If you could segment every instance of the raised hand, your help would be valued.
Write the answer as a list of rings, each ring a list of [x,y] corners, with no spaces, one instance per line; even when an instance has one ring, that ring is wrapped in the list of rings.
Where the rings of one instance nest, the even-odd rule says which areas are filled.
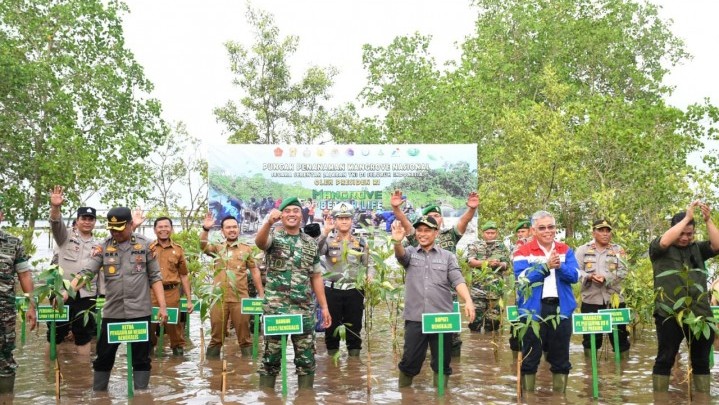
[[[59,207],[63,204],[64,200],[63,188],[62,186],[56,185],[51,191],[50,200],[50,204],[55,207]]]
[[[468,208],[476,209],[478,207],[479,203],[479,198],[477,192],[471,192],[468,197],[467,203],[466,204]]]
[[[401,190],[397,189],[395,189],[390,198],[390,203],[392,207],[399,207],[403,204],[405,200],[402,199],[402,194]]]
[[[210,229],[214,226],[215,222],[214,216],[213,215],[211,211],[208,211],[205,216],[204,220],[203,221],[203,228],[206,229]]]
[[[400,222],[398,221],[394,221],[391,226],[391,236],[394,241],[400,241],[405,237],[406,233],[404,228]]]

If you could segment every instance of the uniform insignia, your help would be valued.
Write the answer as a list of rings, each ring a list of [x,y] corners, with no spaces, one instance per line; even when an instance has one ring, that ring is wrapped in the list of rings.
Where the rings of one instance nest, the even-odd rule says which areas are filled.
[[[143,246],[139,243],[135,244],[133,248],[136,250],[140,250],[142,247]]]
[[[142,257],[138,255],[138,256],[135,257],[135,261],[138,263],[141,263],[142,261]]]
[[[331,259],[332,263],[336,263],[337,262],[337,258],[336,257],[332,257]]]
[[[93,246],[92,255],[94,257],[101,255],[103,251],[101,246],[98,245],[94,247]]]
[[[592,265],[592,263],[586,263],[586,267],[587,269],[591,269]]]
[[[114,252],[118,250],[113,246],[110,246],[106,249],[108,253],[109,252]]]
[[[117,218],[114,216],[112,217],[111,217],[109,221],[114,222],[118,222]]]
[[[114,266],[110,266],[108,269],[108,273],[110,274],[114,274],[116,272],[116,268]]]
[[[115,258],[109,258],[109,263],[115,263]]]

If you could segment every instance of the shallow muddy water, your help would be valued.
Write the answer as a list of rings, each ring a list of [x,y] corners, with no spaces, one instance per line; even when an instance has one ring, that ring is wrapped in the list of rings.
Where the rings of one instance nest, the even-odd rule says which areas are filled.
[[[223,357],[227,362],[227,392],[221,395],[222,360],[201,360],[199,317],[192,315],[191,343],[183,357],[173,357],[168,346],[163,357],[154,357],[150,389],[146,391],[136,391],[132,399],[127,398],[126,357],[123,347],[119,350],[108,393],[92,393],[91,358],[74,355],[72,343],[59,345],[58,356],[63,378],[60,388],[61,398],[55,402],[55,368],[45,354],[45,324],[28,336],[25,346],[18,344],[15,354],[19,364],[14,397],[0,397],[0,403],[32,404],[119,403],[146,404],[251,404],[256,403],[279,404],[356,404],[495,403],[499,404],[522,403],[593,403],[592,394],[591,363],[584,359],[580,335],[573,336],[570,356],[573,366],[565,395],[554,394],[551,389],[551,376],[547,363],[543,362],[537,375],[537,391],[533,394],[527,394],[518,401],[516,393],[516,370],[507,341],[508,334],[495,335],[465,331],[461,335],[464,342],[461,358],[452,360],[453,375],[449,379],[449,387],[443,398],[439,398],[432,384],[432,374],[428,360],[411,388],[399,390],[396,366],[398,359],[392,350],[392,338],[382,317],[376,318],[371,343],[371,360],[364,349],[360,358],[349,358],[344,347],[337,363],[327,356],[321,333],[317,339],[317,369],[313,391],[305,390],[298,391],[290,344],[288,348],[288,395],[284,399],[281,393],[281,378],[278,378],[275,392],[258,390],[257,363],[250,358],[240,356],[234,336],[229,337]],[[616,365],[612,352],[600,351],[599,368],[599,403],[607,404],[688,402],[686,376],[686,349],[682,348],[682,359],[672,375],[670,393],[654,396],[651,387],[651,371],[655,354],[654,333],[646,330],[633,345],[630,358]],[[710,403],[712,398],[695,396],[696,403]],[[719,395],[719,384],[714,377],[712,394]]]

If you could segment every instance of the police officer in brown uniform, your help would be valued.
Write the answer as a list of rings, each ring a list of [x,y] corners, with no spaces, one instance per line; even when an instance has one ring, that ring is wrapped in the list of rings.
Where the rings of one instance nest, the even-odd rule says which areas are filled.
[[[210,316],[211,324],[211,341],[206,351],[207,357],[218,357],[223,343],[228,319],[231,319],[236,331],[239,345],[243,355],[248,356],[252,354],[252,343],[249,328],[249,315],[241,313],[241,298],[249,298],[247,274],[246,269],[250,269],[254,284],[260,297],[264,297],[264,291],[260,277],[260,273],[252,254],[252,248],[248,245],[239,241],[239,223],[233,216],[224,217],[221,222],[221,232],[225,239],[224,243],[212,244],[208,243],[208,232],[215,223],[212,213],[208,212],[203,222],[203,230],[200,235],[200,243],[202,251],[206,254],[214,258],[214,266],[215,272],[214,283],[221,286],[223,294],[223,299],[212,307]],[[232,276],[228,276],[228,270],[232,272]]]
[[[74,290],[82,287],[81,280],[83,275],[95,275],[102,271],[104,276],[106,301],[103,310],[101,334],[97,342],[97,357],[93,363],[94,372],[93,391],[106,391],[119,343],[108,343],[108,323],[150,321],[152,314],[150,288],[159,299],[159,317],[162,322],[168,320],[159,265],[150,248],[151,240],[142,235],[133,233],[133,222],[131,210],[126,207],[114,207],[107,214],[108,221],[107,226],[111,236],[98,245],[81,272],[71,283]],[[151,366],[150,353],[151,345],[149,341],[131,343],[133,355],[132,362],[135,389],[146,389],[149,383]],[[63,296],[67,300],[67,292]]]
[[[168,308],[180,308],[180,288],[184,291],[187,301],[187,312],[192,314],[193,308],[191,298],[189,276],[183,248],[171,239],[173,228],[172,220],[168,217],[158,217],[154,223],[154,230],[157,240],[149,246],[159,263],[162,277],[165,300]],[[178,324],[165,324],[165,330],[168,334],[173,355],[183,355],[185,343],[182,325]],[[158,327],[158,323],[153,323],[151,329],[151,338],[153,347],[157,344],[157,336],[156,331]],[[159,304],[153,291],[152,296],[153,307]]]

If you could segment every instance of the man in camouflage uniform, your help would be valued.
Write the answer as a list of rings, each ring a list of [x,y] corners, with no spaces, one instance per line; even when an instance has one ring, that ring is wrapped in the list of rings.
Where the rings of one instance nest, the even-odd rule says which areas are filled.
[[[447,229],[443,229],[443,219],[440,207],[436,205],[429,205],[423,208],[421,212],[421,216],[431,216],[437,223],[440,230],[435,242],[440,248],[448,250],[456,254],[457,244],[464,234],[477,209],[479,202],[478,194],[475,192],[471,192],[466,203],[467,209],[459,219],[455,226]],[[400,207],[405,201],[400,190],[395,190],[391,197],[390,201],[396,220],[400,221],[406,233],[406,237],[409,244],[415,247],[419,245],[415,234],[415,230],[412,223]],[[461,348],[462,342],[458,333],[452,334],[452,357],[459,357],[461,353]],[[456,299],[456,294],[453,294],[453,299]]]
[[[357,288],[357,276],[372,277],[374,270],[374,265],[369,255],[369,248],[365,240],[352,235],[352,221],[354,214],[354,207],[345,201],[336,205],[332,211],[332,219],[326,222],[318,241],[319,252],[325,262],[326,269],[331,274],[324,280],[325,292],[333,322],[331,326],[325,331],[325,343],[330,356],[334,355],[339,351],[340,337],[333,335],[337,327],[344,324],[347,329],[346,342],[349,356],[359,356],[361,348],[362,340],[360,336],[364,309],[364,296],[362,288]],[[334,235],[329,234],[334,230]]]
[[[148,322],[148,328],[152,317],[151,288],[159,302],[159,319],[162,323],[167,321],[167,313],[159,265],[150,248],[151,240],[140,234],[133,233],[133,218],[130,209],[126,207],[116,207],[109,210],[107,216],[107,228],[112,235],[96,246],[90,259],[86,261],[83,269],[70,284],[76,292],[81,286],[85,275],[95,276],[100,272],[104,273],[106,300],[103,308],[101,333],[97,341],[97,357],[93,363],[94,374],[93,391],[106,391],[115,359],[119,343],[108,343],[108,324],[124,322]],[[132,343],[134,388],[139,389],[146,389],[149,383],[151,366],[150,354],[151,346],[150,341]],[[62,298],[67,299],[67,291]]]
[[[271,211],[268,219],[259,230],[255,240],[256,245],[266,252],[268,267],[265,291],[264,314],[269,315],[301,314],[305,333],[301,335],[291,335],[295,356],[294,360],[298,376],[298,387],[303,388],[312,388],[314,379],[315,365],[315,337],[314,330],[315,322],[313,290],[321,309],[325,328],[330,326],[332,321],[327,305],[317,244],[314,239],[300,231],[302,219],[301,205],[297,197],[285,198],[279,208]],[[261,387],[274,388],[276,377],[280,371],[281,355],[280,336],[266,336],[264,354],[259,370]],[[282,227],[271,232],[272,224],[282,221]]]
[[[481,270],[473,272],[471,294],[476,310],[477,315],[474,322],[469,324],[469,329],[476,332],[480,331],[483,323],[486,332],[498,330],[500,324],[501,310],[498,301],[504,294],[503,287],[503,280],[509,265],[509,252],[502,240],[498,240],[497,224],[493,221],[487,221],[482,227],[483,239],[472,243],[468,247],[467,261],[470,267]]]
[[[223,343],[228,320],[230,319],[236,330],[238,342],[242,355],[248,356],[252,354],[252,342],[249,327],[250,315],[241,313],[241,298],[249,298],[248,287],[247,270],[250,269],[254,285],[262,297],[263,292],[260,273],[252,254],[252,247],[238,240],[240,229],[237,220],[231,216],[226,217],[221,220],[221,232],[225,239],[222,243],[212,244],[208,243],[208,232],[215,222],[212,213],[208,212],[203,223],[203,229],[200,235],[200,247],[205,254],[213,257],[215,273],[214,283],[221,286],[223,298],[211,308],[211,320],[212,338],[206,352],[208,357],[218,357]]]
[[[15,304],[15,273],[22,289],[26,295],[32,297],[33,291],[33,284],[29,257],[25,255],[23,245],[20,239],[0,230],[0,394],[13,392],[17,364],[14,359],[13,352],[15,345],[16,331],[16,316],[17,312]],[[31,331],[36,327],[36,316],[34,300],[30,299],[26,313],[26,318]],[[4,219],[2,203],[2,199],[0,196],[0,221]]]
[[[577,249],[575,255],[580,266],[581,299],[581,313],[594,313],[601,309],[612,308],[611,304],[615,295],[619,308],[625,308],[624,298],[621,293],[622,283],[627,274],[625,251],[622,247],[612,242],[612,224],[604,218],[594,221],[592,228],[593,239]],[[623,356],[630,346],[626,325],[619,325],[618,329],[619,341],[619,350]],[[583,341],[585,356],[591,356],[591,334],[583,334]],[[602,347],[602,335],[596,334],[596,347],[597,351]],[[613,339],[609,339],[615,351]]]
[[[151,251],[158,261],[162,278],[165,301],[168,308],[178,308],[179,313],[180,301],[180,290],[183,290],[187,299],[187,314],[192,313],[193,309],[188,271],[185,256],[184,249],[172,240],[173,227],[172,220],[168,217],[159,217],[154,221],[153,228],[157,238],[150,246]],[[175,324],[165,324],[165,330],[169,338],[173,355],[180,356],[184,354],[185,341],[182,326],[179,322]],[[150,336],[153,347],[157,344],[157,335],[158,323],[152,323]],[[153,291],[152,296],[152,306],[159,306],[158,300]]]

